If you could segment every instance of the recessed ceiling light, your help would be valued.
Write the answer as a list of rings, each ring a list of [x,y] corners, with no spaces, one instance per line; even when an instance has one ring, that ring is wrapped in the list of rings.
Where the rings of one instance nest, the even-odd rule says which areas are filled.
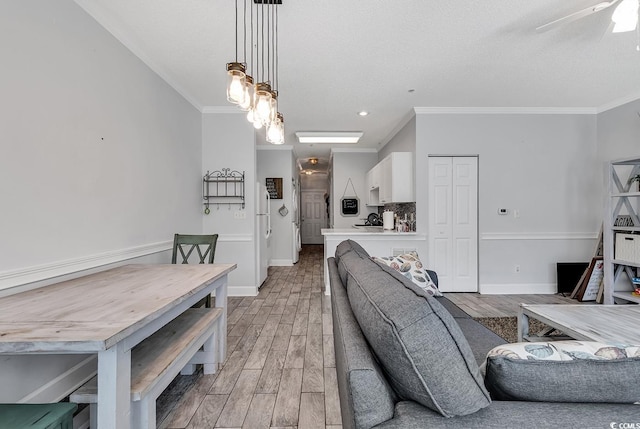
[[[296,132],[296,135],[300,143],[325,143],[332,144],[330,143],[338,144],[336,143],[353,144],[357,143],[364,133],[361,132]]]
[[[361,111],[357,113],[359,114],[357,115],[362,116],[366,116],[370,113],[366,111]]]

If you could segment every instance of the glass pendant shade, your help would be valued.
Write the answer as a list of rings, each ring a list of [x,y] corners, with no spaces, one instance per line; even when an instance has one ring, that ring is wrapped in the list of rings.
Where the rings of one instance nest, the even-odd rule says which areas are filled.
[[[273,144],[279,144],[279,135],[280,137],[279,128],[279,123],[277,120],[270,122],[266,129],[266,141]]]
[[[271,91],[270,108],[270,110],[267,122],[262,124],[266,125],[265,126],[269,124],[270,123],[275,122],[277,118],[277,92],[275,91]]]
[[[238,104],[241,110],[248,111],[252,108],[253,103],[254,89],[253,79],[250,75],[246,75],[245,79],[244,92],[244,97],[242,102]]]
[[[279,134],[278,141],[280,141],[276,144],[284,144],[285,140],[284,139],[284,118],[282,114],[278,112],[276,114],[278,125],[278,130]]]
[[[227,100],[232,103],[236,104],[240,104],[244,102],[246,80],[245,67],[242,63],[233,62],[227,64]]]
[[[278,113],[277,112],[275,120],[271,122],[267,128],[266,138],[267,142],[274,144],[284,144],[284,120],[282,114]]]
[[[638,22],[638,12],[639,4],[638,0],[623,0],[616,8],[612,16],[612,20],[615,25],[612,31],[614,33],[628,32],[633,31],[636,29]]]
[[[263,82],[256,85],[255,93],[254,106],[255,111],[254,115],[256,120],[260,121],[263,125],[267,125],[271,116],[271,88],[269,84]]]
[[[254,116],[254,111],[253,106],[252,109],[251,107],[247,113],[247,117],[246,115],[248,121],[253,124],[255,120]]]
[[[262,122],[258,119],[255,108],[251,110],[253,119],[252,123],[253,127],[257,130],[262,128]]]

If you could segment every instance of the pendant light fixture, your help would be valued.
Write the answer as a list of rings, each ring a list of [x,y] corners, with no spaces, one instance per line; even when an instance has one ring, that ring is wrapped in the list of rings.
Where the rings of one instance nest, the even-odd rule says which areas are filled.
[[[282,0],[244,0],[243,19],[243,42],[244,62],[238,62],[238,0],[235,0],[236,28],[236,61],[227,64],[228,81],[227,88],[227,99],[247,112],[247,119],[257,129],[265,128],[265,136],[268,143],[279,144],[284,143],[284,117],[278,110],[278,95],[277,30],[278,19],[277,6],[282,4]],[[247,40],[247,2],[251,2],[250,11],[250,41]],[[250,56],[247,62],[247,43],[250,43]],[[255,22],[254,19],[254,6],[255,10]]]
[[[245,82],[243,87],[244,95],[243,101],[238,104],[241,110],[248,111],[252,108],[253,104],[254,90],[254,81],[252,76],[245,71]],[[245,68],[253,69],[248,66],[252,63],[247,63],[246,57],[247,51],[247,33],[246,29],[247,25],[247,2],[251,0],[244,0],[243,15],[243,57],[245,64]],[[250,8],[251,18],[251,23],[250,27],[251,33],[251,56],[253,51],[253,8]]]
[[[265,5],[263,1],[261,9],[262,26],[261,31],[262,71],[262,81],[256,85],[255,98],[255,108],[254,117],[262,123],[266,127],[271,121],[272,88],[269,82],[270,67],[269,32],[269,15],[267,9],[267,24],[266,45],[267,53],[266,74],[265,71],[265,16]]]
[[[243,63],[238,62],[238,8],[237,6],[238,0],[235,0],[235,61],[233,62],[227,63],[226,67],[227,73],[227,100],[234,104],[240,104],[244,102],[245,94],[244,90],[246,81],[245,67]]]

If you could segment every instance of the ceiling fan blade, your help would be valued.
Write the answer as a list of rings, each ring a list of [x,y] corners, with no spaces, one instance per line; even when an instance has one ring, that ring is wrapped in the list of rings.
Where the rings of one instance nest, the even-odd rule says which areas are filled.
[[[607,2],[602,2],[571,14],[550,22],[536,28],[536,32],[544,32],[564,24],[575,21],[579,19],[603,10],[608,8],[614,5],[621,0],[612,0]]]

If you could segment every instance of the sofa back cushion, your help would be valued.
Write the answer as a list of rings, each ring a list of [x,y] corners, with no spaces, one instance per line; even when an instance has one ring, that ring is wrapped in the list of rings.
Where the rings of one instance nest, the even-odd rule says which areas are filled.
[[[342,284],[346,286],[346,281],[347,277],[346,268],[344,265],[340,264],[340,259],[346,254],[353,252],[358,255],[362,258],[368,258],[369,256],[365,249],[358,243],[352,240],[345,240],[337,246],[335,253],[335,259],[338,269],[338,273],[342,282]]]
[[[363,332],[384,370],[391,385],[401,398],[415,401],[447,417],[471,414],[491,404],[490,397],[484,386],[477,364],[470,347],[454,318],[434,299],[410,282],[405,283],[399,280],[396,273],[392,273],[367,257],[363,257],[355,252],[345,252],[339,260],[346,274],[347,293],[352,310]]]

